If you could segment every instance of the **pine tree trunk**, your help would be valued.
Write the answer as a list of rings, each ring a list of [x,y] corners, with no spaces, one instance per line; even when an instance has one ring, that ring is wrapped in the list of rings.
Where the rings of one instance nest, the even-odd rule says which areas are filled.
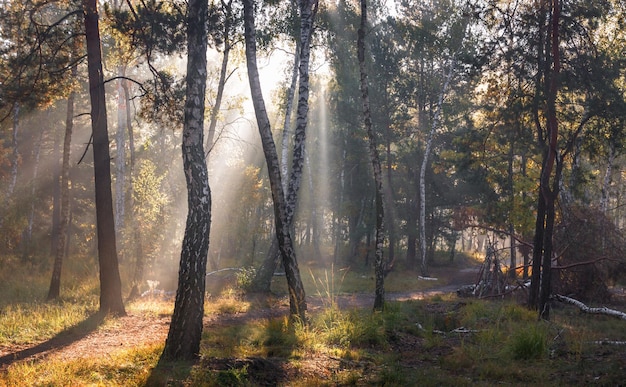
[[[511,214],[512,214],[515,207],[515,190],[513,172],[514,174],[514,141],[511,141],[509,148],[508,163],[508,185],[510,198],[509,217],[509,223],[508,227],[509,229],[510,251],[509,277],[516,278],[516,267],[517,263],[516,250],[516,241],[514,237],[515,229]]]
[[[142,225],[138,224],[135,214],[135,204],[133,196],[134,189],[133,180],[135,169],[135,156],[134,133],[132,125],[132,116],[129,102],[126,105],[126,126],[128,130],[129,156],[130,161],[128,173],[128,178],[129,206],[130,210],[129,217],[130,226],[129,229],[133,230],[132,237],[132,248],[134,252],[135,262],[135,267],[132,280],[132,284],[128,299],[131,300],[139,296],[140,286],[143,280],[145,265],[145,258],[143,252]],[[127,82],[123,82],[122,85],[126,102],[130,100],[130,94]]]
[[[211,198],[206,161],[203,148],[204,131],[205,94],[207,75],[207,38],[208,0],[189,0],[187,14],[188,54],[182,147],[183,165],[187,184],[188,212],[184,237],[182,246],[175,306],[164,350],[161,356],[161,361],[188,360],[198,358],[199,354],[203,323],[207,259],[208,255],[211,214]]]
[[[70,202],[70,166],[71,140],[73,129],[74,107],[74,102],[76,93],[72,90],[69,95],[67,101],[65,132],[63,146],[62,168],[61,179],[61,194],[60,217],[56,246],[51,281],[47,298],[48,301],[56,299],[60,296],[60,288],[63,259],[65,255],[68,230],[69,224]],[[73,66],[71,71],[73,77],[77,77],[77,67]]]
[[[100,312],[124,315],[125,311],[121,293],[121,281],[119,272],[114,224],[111,184],[111,173],[109,143],[106,110],[106,104],[102,65],[97,5],[96,0],[83,0],[87,49],[89,84],[91,107],[91,116],[93,139],[93,148],[96,207],[96,216],[98,243],[98,254],[100,270]]]
[[[60,140],[57,131],[55,131],[54,136],[53,150],[52,151],[54,162],[52,170],[53,175],[52,182],[53,186],[52,191],[52,204],[51,225],[50,234],[51,238],[50,249],[50,256],[55,257],[58,240],[58,232],[60,221],[60,195],[61,197],[60,181],[62,172],[61,169],[62,160],[58,158],[60,151]]]
[[[375,293],[374,310],[381,311],[384,307],[384,285],[385,267],[383,257],[384,231],[383,229],[384,217],[384,211],[383,179],[380,159],[374,132],[372,127],[372,123],[365,58],[365,30],[367,23],[367,7],[366,0],[360,0],[361,12],[361,16],[357,44],[360,75],[360,85],[364,120],[364,124],[369,140],[369,148],[370,156],[374,172],[374,178],[376,189],[375,203],[376,211],[375,263]]]
[[[31,203],[28,219],[27,227],[24,234],[25,234],[21,242],[23,246],[22,256],[23,262],[29,259],[32,241],[32,235],[34,224],[36,202],[38,202],[36,195],[37,182],[39,175],[39,167],[41,156],[41,145],[42,145],[44,130],[40,131],[34,152],[34,162],[32,179],[30,183],[31,187],[30,197]]]
[[[541,291],[539,298],[539,317],[546,320],[550,319],[550,309],[549,300],[551,292],[552,241],[555,218],[555,202],[558,197],[562,166],[561,162],[557,161],[558,123],[556,111],[556,100],[559,87],[560,63],[559,39],[560,8],[560,0],[552,0],[552,8],[550,33],[551,41],[551,52],[552,68],[550,72],[550,80],[547,95],[547,119],[549,145],[548,150],[548,167],[545,175],[541,175],[540,189],[545,190],[546,206],[546,225],[544,237],[544,247],[542,265]],[[557,162],[555,174],[552,186],[550,188],[550,176],[555,162]]]
[[[287,204],[281,180],[281,171],[275,144],[272,136],[271,127],[265,106],[261,89],[256,58],[256,52],[254,6],[254,0],[244,0],[244,17],[246,56],[251,93],[260,135],[267,165],[274,208],[276,234],[284,265],[289,289],[290,305],[290,313],[293,318],[299,318],[302,322],[306,322],[306,304],[304,288],[301,280],[292,238],[287,219]]]

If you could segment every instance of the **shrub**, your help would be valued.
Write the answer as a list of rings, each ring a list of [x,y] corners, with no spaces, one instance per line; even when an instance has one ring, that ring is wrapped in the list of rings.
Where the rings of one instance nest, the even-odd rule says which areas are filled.
[[[538,359],[544,356],[547,351],[547,333],[544,327],[538,324],[531,324],[512,334],[508,343],[508,347],[514,359],[523,360]]]

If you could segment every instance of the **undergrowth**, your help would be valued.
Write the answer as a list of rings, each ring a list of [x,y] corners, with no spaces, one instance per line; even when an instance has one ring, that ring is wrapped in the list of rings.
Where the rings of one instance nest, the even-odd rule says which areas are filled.
[[[309,311],[309,324],[291,324],[286,316],[260,317],[228,320],[231,316],[244,316],[256,309],[273,310],[280,300],[247,297],[232,289],[207,300],[205,314],[210,317],[225,316],[228,322],[205,329],[201,345],[201,358],[194,363],[157,364],[163,345],[141,345],[131,350],[117,350],[105,358],[91,357],[66,361],[52,356],[34,360],[15,362],[0,371],[0,386],[32,385],[37,386],[142,386],[146,385],[225,386],[287,385],[296,386],[340,385],[447,386],[510,384],[515,385],[621,385],[626,378],[626,359],[622,347],[593,344],[599,340],[626,340],[625,322],[607,317],[583,315],[571,307],[554,308],[551,322],[537,322],[537,314],[512,301],[461,299],[453,295],[438,295],[426,299],[387,303],[383,312],[354,308],[340,309],[336,300],[345,291],[346,283],[356,278],[348,270],[312,271],[310,284],[324,300],[322,309]],[[85,281],[72,288],[72,296],[50,304],[42,303],[40,296],[20,297],[15,302],[3,304],[0,316],[0,349],[34,343],[79,326],[97,309],[95,282]],[[128,312],[148,318],[170,315],[173,302],[154,299],[144,299],[127,305]]]

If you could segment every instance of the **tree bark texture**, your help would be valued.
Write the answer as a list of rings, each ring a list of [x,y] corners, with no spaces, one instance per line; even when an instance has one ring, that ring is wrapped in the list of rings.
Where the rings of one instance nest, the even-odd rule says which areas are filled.
[[[203,325],[206,272],[211,216],[211,198],[206,161],[203,147],[204,131],[205,94],[207,75],[207,63],[206,59],[207,41],[208,0],[189,0],[187,15],[188,53],[182,146],[183,167],[186,179],[188,202],[188,212],[184,237],[182,245],[177,291],[174,310],[164,350],[160,360],[170,361],[175,360],[190,360],[198,358]]]
[[[361,10],[360,26],[358,32],[357,46],[360,75],[360,86],[363,110],[364,124],[369,140],[369,150],[374,173],[374,178],[376,189],[375,197],[376,219],[375,258],[375,293],[374,310],[379,311],[383,310],[384,306],[384,280],[385,270],[383,256],[384,234],[384,209],[383,180],[381,164],[375,136],[372,125],[371,111],[370,106],[367,73],[365,61],[365,31],[367,24],[367,4],[366,0],[361,0],[360,4]]]
[[[97,4],[96,0],[83,0],[85,28],[87,46],[88,72],[91,107],[91,120],[92,124],[95,190],[96,212],[99,263],[100,269],[100,312],[121,315],[125,314],[121,293],[121,281],[119,272],[114,224],[111,184],[111,170],[105,94],[103,75]]]
[[[535,109],[535,119],[539,132],[538,139],[544,142],[544,147],[542,167],[540,182],[533,256],[533,269],[529,294],[529,306],[538,309],[540,319],[549,320],[549,302],[551,290],[551,280],[552,242],[555,217],[555,205],[559,192],[559,183],[562,165],[557,165],[555,177],[552,177],[557,160],[558,142],[558,122],[556,112],[556,99],[559,87],[560,59],[559,44],[560,0],[553,0],[549,2],[541,2],[541,12],[545,14],[548,3],[550,7],[550,24],[547,30],[550,52],[545,54],[550,58],[545,61],[540,58],[538,62],[546,66],[544,71],[546,104],[547,138],[543,140],[536,105]]]
[[[296,208],[298,194],[301,184],[305,155],[306,131],[308,123],[309,101],[309,72],[311,41],[315,16],[317,12],[318,0],[300,0],[300,15],[301,25],[300,48],[299,73],[298,99],[297,108],[296,127],[294,135],[294,142],[291,174],[287,191],[287,224],[291,229]]]
[[[291,128],[291,122],[293,106],[293,102],[297,85],[299,68],[300,68],[300,48],[301,44],[300,39],[296,39],[296,48],[294,54],[294,62],[292,68],[292,74],[285,105],[285,114],[282,131],[281,152],[281,176],[283,188],[283,192],[288,192],[289,173],[288,162]],[[271,247],[266,255],[264,260],[260,266],[254,279],[253,285],[254,291],[261,292],[270,292],[271,280],[274,272],[280,262],[280,253],[275,236],[273,234]],[[300,0],[294,1],[299,4]]]
[[[275,144],[273,140],[269,118],[267,114],[261,89],[256,58],[256,37],[254,11],[254,0],[244,0],[244,21],[247,65],[252,99],[262,144],[267,165],[274,208],[276,234],[284,265],[288,284],[290,301],[290,313],[292,317],[299,318],[302,322],[306,322],[306,304],[304,288],[300,276],[293,241],[287,220],[287,205],[281,180],[280,165]]]
[[[289,170],[288,165],[288,153],[290,141],[292,112],[293,102],[295,95],[295,91],[297,86],[298,76],[300,65],[300,53],[301,43],[299,39],[297,39],[294,55],[294,61],[292,69],[292,75],[290,85],[287,94],[287,99],[285,105],[285,115],[283,125],[281,147],[281,175],[284,180],[283,185],[285,192],[287,191],[288,175]]]
[[[60,294],[60,289],[62,266],[65,252],[69,222],[70,204],[70,194],[69,190],[70,186],[70,164],[71,140],[73,129],[74,105],[75,97],[76,93],[72,90],[68,96],[67,103],[65,131],[63,146],[61,181],[61,197],[59,226],[55,251],[52,275],[47,300],[57,299]],[[77,66],[72,66],[72,76],[77,76]]]
[[[552,241],[555,216],[555,202],[558,197],[560,174],[558,165],[556,175],[551,189],[550,178],[557,158],[558,136],[558,122],[556,112],[556,99],[558,90],[560,67],[559,36],[560,4],[559,0],[552,0],[550,37],[551,41],[551,56],[552,66],[547,93],[547,117],[548,139],[547,167],[541,177],[540,189],[544,191],[544,200],[546,200],[546,225],[544,233],[544,246],[542,262],[541,289],[539,299],[539,317],[546,320],[550,319],[550,312],[549,301],[551,290]]]

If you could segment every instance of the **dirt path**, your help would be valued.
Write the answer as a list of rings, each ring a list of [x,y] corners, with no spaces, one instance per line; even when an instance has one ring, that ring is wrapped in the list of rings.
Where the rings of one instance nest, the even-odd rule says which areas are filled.
[[[170,321],[170,316],[130,315],[107,321],[101,326],[102,320],[89,322],[96,328],[91,330],[72,328],[47,341],[34,345],[0,347],[0,371],[17,361],[43,359],[48,357],[66,360],[93,357],[108,357],[121,350],[153,344],[163,343],[166,339]],[[230,314],[217,314],[205,317],[205,328],[242,323],[246,321],[284,316],[288,313],[288,303],[286,299],[273,307],[253,308],[250,312]],[[386,294],[386,299],[392,301],[418,300],[432,295],[454,292],[461,285],[471,283],[476,277],[476,268],[462,270],[454,274],[448,285],[436,286],[428,290]],[[374,301],[374,294],[358,293],[352,295],[338,296],[336,302],[341,309],[371,307]],[[324,307],[326,301],[319,297],[309,296],[307,300],[309,311],[314,312]]]

